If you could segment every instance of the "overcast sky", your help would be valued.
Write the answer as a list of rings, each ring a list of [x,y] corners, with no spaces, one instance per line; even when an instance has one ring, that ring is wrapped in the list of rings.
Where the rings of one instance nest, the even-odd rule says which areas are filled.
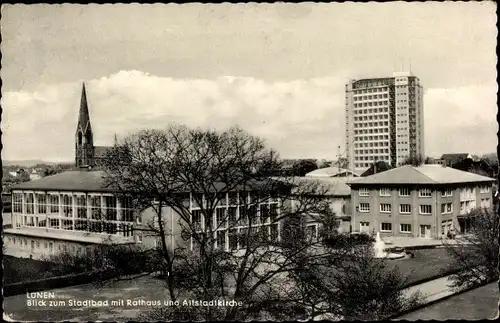
[[[411,69],[424,86],[425,142],[427,156],[439,157],[443,153],[459,152],[486,153],[496,151],[496,26],[495,4],[491,2],[460,3],[442,2],[412,3],[391,3],[273,4],[175,5],[2,5],[2,104],[3,158],[8,160],[39,159],[50,161],[74,159],[74,140],[82,81],[86,82],[95,145],[112,145],[114,133],[121,137],[143,128],[163,128],[170,122],[221,129],[237,124],[251,133],[261,136],[284,157],[335,158],[338,144],[345,150],[345,100],[344,85],[351,78],[390,76],[397,71]]]

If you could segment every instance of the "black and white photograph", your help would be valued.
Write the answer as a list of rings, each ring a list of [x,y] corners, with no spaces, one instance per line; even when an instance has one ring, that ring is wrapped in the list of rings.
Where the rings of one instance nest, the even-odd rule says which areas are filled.
[[[497,94],[497,4],[492,1],[460,2],[386,2],[81,4],[5,4],[1,6],[1,108],[3,321],[17,322],[294,321],[471,320],[497,319],[499,311],[499,132]]]

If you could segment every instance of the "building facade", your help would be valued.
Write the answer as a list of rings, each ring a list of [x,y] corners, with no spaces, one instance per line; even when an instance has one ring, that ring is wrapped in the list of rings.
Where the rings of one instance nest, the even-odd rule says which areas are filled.
[[[139,212],[133,207],[131,198],[116,194],[106,186],[104,171],[69,171],[30,182],[23,183],[13,187],[12,196],[11,228],[4,228],[4,242],[6,246],[6,254],[11,256],[39,259],[65,251],[82,251],[88,247],[104,244],[137,244],[146,248],[156,248],[159,242],[159,233],[153,231],[159,228],[157,213],[152,206]],[[280,240],[282,221],[278,219],[283,202],[268,196],[263,197],[260,192],[236,191],[227,193],[218,203],[212,222],[215,247],[234,251],[246,249],[245,240],[239,238],[250,230],[266,236],[273,241]],[[169,207],[162,208],[164,230],[168,247],[182,246],[195,248],[193,237],[182,235],[192,222],[196,232],[203,232],[208,224],[204,217],[204,195],[181,192],[185,206],[191,218],[187,219]]]
[[[457,232],[465,232],[468,228],[467,214],[474,209],[489,209],[492,204],[492,186],[494,179],[461,171],[439,165],[425,165],[418,167],[404,166],[352,181],[350,185],[352,190],[353,218],[353,231],[372,233],[379,232],[383,235],[430,238],[438,239],[447,235],[448,231],[453,229]]]
[[[346,149],[349,168],[361,174],[376,161],[385,161],[394,167],[398,166],[409,157],[424,156],[425,149],[424,142],[423,89],[418,78],[408,73],[393,73],[393,77],[353,80],[348,83],[345,88],[346,96]]]
[[[347,233],[351,231],[351,217],[352,213],[351,202],[351,189],[347,183],[351,177],[313,177],[306,176],[302,177],[296,178],[296,183],[314,184],[318,192],[317,193],[316,197],[321,200],[327,202],[337,224],[337,229],[339,233]],[[307,233],[308,237],[315,239],[319,239],[319,234],[322,224],[314,215],[304,215],[304,227]],[[292,201],[292,210],[301,208]]]

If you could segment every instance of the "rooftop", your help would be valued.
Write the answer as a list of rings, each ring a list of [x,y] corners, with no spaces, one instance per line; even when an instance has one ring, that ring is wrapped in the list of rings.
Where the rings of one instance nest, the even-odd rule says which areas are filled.
[[[349,170],[344,168],[334,167],[325,167],[327,168],[323,168],[315,170],[306,174],[305,176],[308,177],[329,177],[350,176],[359,177],[360,175],[353,172]]]
[[[351,192],[350,188],[347,184],[350,178],[344,177],[295,177],[291,180],[295,183],[318,183],[318,190],[326,190],[326,195],[331,196],[350,196]]]
[[[39,179],[34,181],[23,182],[12,187],[12,190],[64,191],[83,192],[114,192],[114,189],[107,185],[105,177],[106,173],[103,171],[93,170],[95,171],[85,170],[79,171],[68,171]],[[261,190],[272,191],[281,189],[285,189],[289,186],[280,181],[260,180],[251,180],[251,179],[234,188],[234,190],[250,190],[254,191]],[[214,190],[221,191],[225,188],[227,184],[223,182],[216,182],[210,187]],[[172,188],[179,192],[189,192],[190,188],[181,183],[176,188]]]
[[[422,165],[417,167],[409,165],[400,167],[365,177],[354,179],[350,181],[350,185],[377,184],[419,184],[426,185],[463,183],[494,182],[495,179],[463,171],[448,167],[444,167],[440,165]]]
[[[102,171],[86,171],[68,171],[39,179],[35,181],[29,181],[16,185],[11,189],[36,190],[54,190],[71,191],[94,192],[109,192],[114,190],[106,186],[104,177],[106,172]]]

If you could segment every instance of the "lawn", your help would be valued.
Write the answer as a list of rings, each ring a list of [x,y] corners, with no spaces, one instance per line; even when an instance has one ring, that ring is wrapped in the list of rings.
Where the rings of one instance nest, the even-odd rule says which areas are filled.
[[[396,319],[398,320],[447,320],[451,319],[468,320],[493,319],[498,315],[498,302],[499,296],[498,283],[495,282],[457,295],[407,314]]]
[[[438,275],[442,273],[446,270],[450,269],[450,263],[452,262],[452,258],[448,253],[445,248],[436,248],[432,249],[413,250],[414,258],[403,259],[399,260],[387,260],[387,268],[391,268],[398,267],[400,272],[408,277],[408,283],[412,283],[424,279]]]
[[[4,278],[4,284],[10,284],[19,282],[37,280],[43,278],[49,277],[50,273],[49,269],[50,269],[51,264],[46,262],[31,259],[19,258],[4,255],[3,260]]]

